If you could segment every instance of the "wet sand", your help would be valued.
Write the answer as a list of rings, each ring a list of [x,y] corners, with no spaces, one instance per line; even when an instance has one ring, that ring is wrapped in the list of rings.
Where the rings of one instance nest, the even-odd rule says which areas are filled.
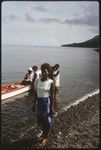
[[[45,148],[49,149],[58,148],[69,148],[67,149],[74,148],[99,148],[99,99],[99,95],[95,95],[95,96],[89,98],[75,106],[70,107],[70,108],[63,112],[58,114],[58,116],[54,118],[54,123],[51,131],[49,136],[49,140]],[[39,129],[38,129],[36,121],[36,117],[34,113],[32,108],[33,104],[33,98],[29,96],[28,97],[28,93],[26,93],[11,99],[6,101],[2,103],[2,108],[1,115],[2,119],[1,126],[1,143],[2,149],[34,149],[39,148],[35,142],[36,134],[38,133]]]

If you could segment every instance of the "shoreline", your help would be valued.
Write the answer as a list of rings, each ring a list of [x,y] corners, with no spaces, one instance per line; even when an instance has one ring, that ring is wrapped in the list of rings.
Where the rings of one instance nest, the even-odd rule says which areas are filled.
[[[92,97],[88,97],[85,101],[83,101],[76,105],[69,108],[61,113],[59,113],[57,117],[54,118],[54,124],[50,136],[49,134],[49,139],[48,143],[46,147],[50,149],[55,148],[98,148],[99,142],[99,115],[99,94],[97,94]],[[27,119],[22,116],[18,116],[21,120],[18,120],[17,116],[15,122],[18,121],[18,122],[12,125],[15,127],[11,127],[10,131],[16,131],[16,129],[17,123],[21,125],[18,129],[17,127],[19,133],[18,136],[18,140],[16,137],[17,137],[16,132],[12,134],[8,132],[7,133],[10,124],[13,117],[9,120],[8,127],[7,124],[5,124],[7,120],[6,120],[4,116],[3,124],[4,123],[2,136],[2,140],[1,144],[3,149],[9,148],[10,150],[11,148],[22,149],[27,148],[32,149],[36,148],[36,146],[34,142],[36,134],[38,131],[34,116],[32,110],[30,110],[32,108],[32,104],[33,100],[26,95],[24,100],[24,98],[23,97],[21,102],[20,99],[16,99],[22,104],[26,98],[28,104],[27,107],[29,107],[30,112],[29,111],[27,115],[28,115],[30,114],[30,118],[27,116],[28,118]],[[9,104],[3,104],[6,106],[3,108],[10,112],[14,102],[11,103],[13,104],[7,103]],[[11,139],[5,139],[10,136],[12,136]],[[17,105],[18,106],[16,101],[16,107],[13,109],[17,109]],[[32,103],[28,103],[28,99]],[[6,116],[9,115],[9,112]],[[29,122],[29,128],[28,125],[27,125]],[[6,111],[4,111],[5,115]],[[22,132],[21,128],[23,128]],[[20,137],[19,139],[19,135],[20,133]],[[23,127],[21,127],[22,124]],[[14,139],[15,136],[15,140]]]
[[[99,144],[100,144],[99,141],[100,125],[99,118],[99,94],[97,95],[92,96],[94,97],[90,97],[84,101],[83,101],[76,105],[69,108],[57,117],[55,124],[55,129],[52,129],[58,134],[54,133],[56,134],[52,135],[56,137],[57,134],[56,144],[55,142],[56,146],[57,144],[56,148],[98,148]],[[49,142],[53,149],[53,143]],[[57,129],[57,125],[60,125],[59,129],[58,127]],[[52,139],[51,137],[50,139]],[[58,131],[55,131],[56,130]]]

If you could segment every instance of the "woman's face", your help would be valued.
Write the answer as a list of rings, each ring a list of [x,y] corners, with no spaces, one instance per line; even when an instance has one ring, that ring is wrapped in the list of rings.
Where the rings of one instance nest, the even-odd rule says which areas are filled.
[[[49,75],[49,73],[47,69],[42,69],[41,72],[42,70],[42,75],[43,79],[47,79]]]

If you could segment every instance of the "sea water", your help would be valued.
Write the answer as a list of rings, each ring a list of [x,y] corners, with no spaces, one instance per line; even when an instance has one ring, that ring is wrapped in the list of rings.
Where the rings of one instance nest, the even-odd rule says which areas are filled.
[[[59,100],[64,102],[64,103],[68,101],[69,102],[74,101],[79,98],[90,92],[95,91],[93,90],[99,89],[99,53],[94,50],[94,48],[87,48],[67,47],[41,47],[27,46],[7,45],[2,45],[2,83],[9,83],[15,81],[23,80],[24,77],[27,72],[28,68],[34,66],[32,65],[37,65],[39,69],[41,65],[41,64],[46,62],[50,64],[51,65],[55,65],[57,62],[60,66],[60,80],[61,84],[60,91],[60,96]]]

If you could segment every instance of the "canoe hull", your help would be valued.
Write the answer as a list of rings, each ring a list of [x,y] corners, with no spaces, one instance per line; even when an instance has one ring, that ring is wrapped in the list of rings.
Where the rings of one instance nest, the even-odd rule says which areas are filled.
[[[1,100],[2,100],[13,97],[22,93],[29,91],[31,87],[30,85],[24,86],[21,87],[20,83],[19,86],[20,84],[20,88],[15,89],[10,91],[9,89],[9,92],[4,92],[6,93],[1,94]],[[2,88],[3,90],[3,87]]]

